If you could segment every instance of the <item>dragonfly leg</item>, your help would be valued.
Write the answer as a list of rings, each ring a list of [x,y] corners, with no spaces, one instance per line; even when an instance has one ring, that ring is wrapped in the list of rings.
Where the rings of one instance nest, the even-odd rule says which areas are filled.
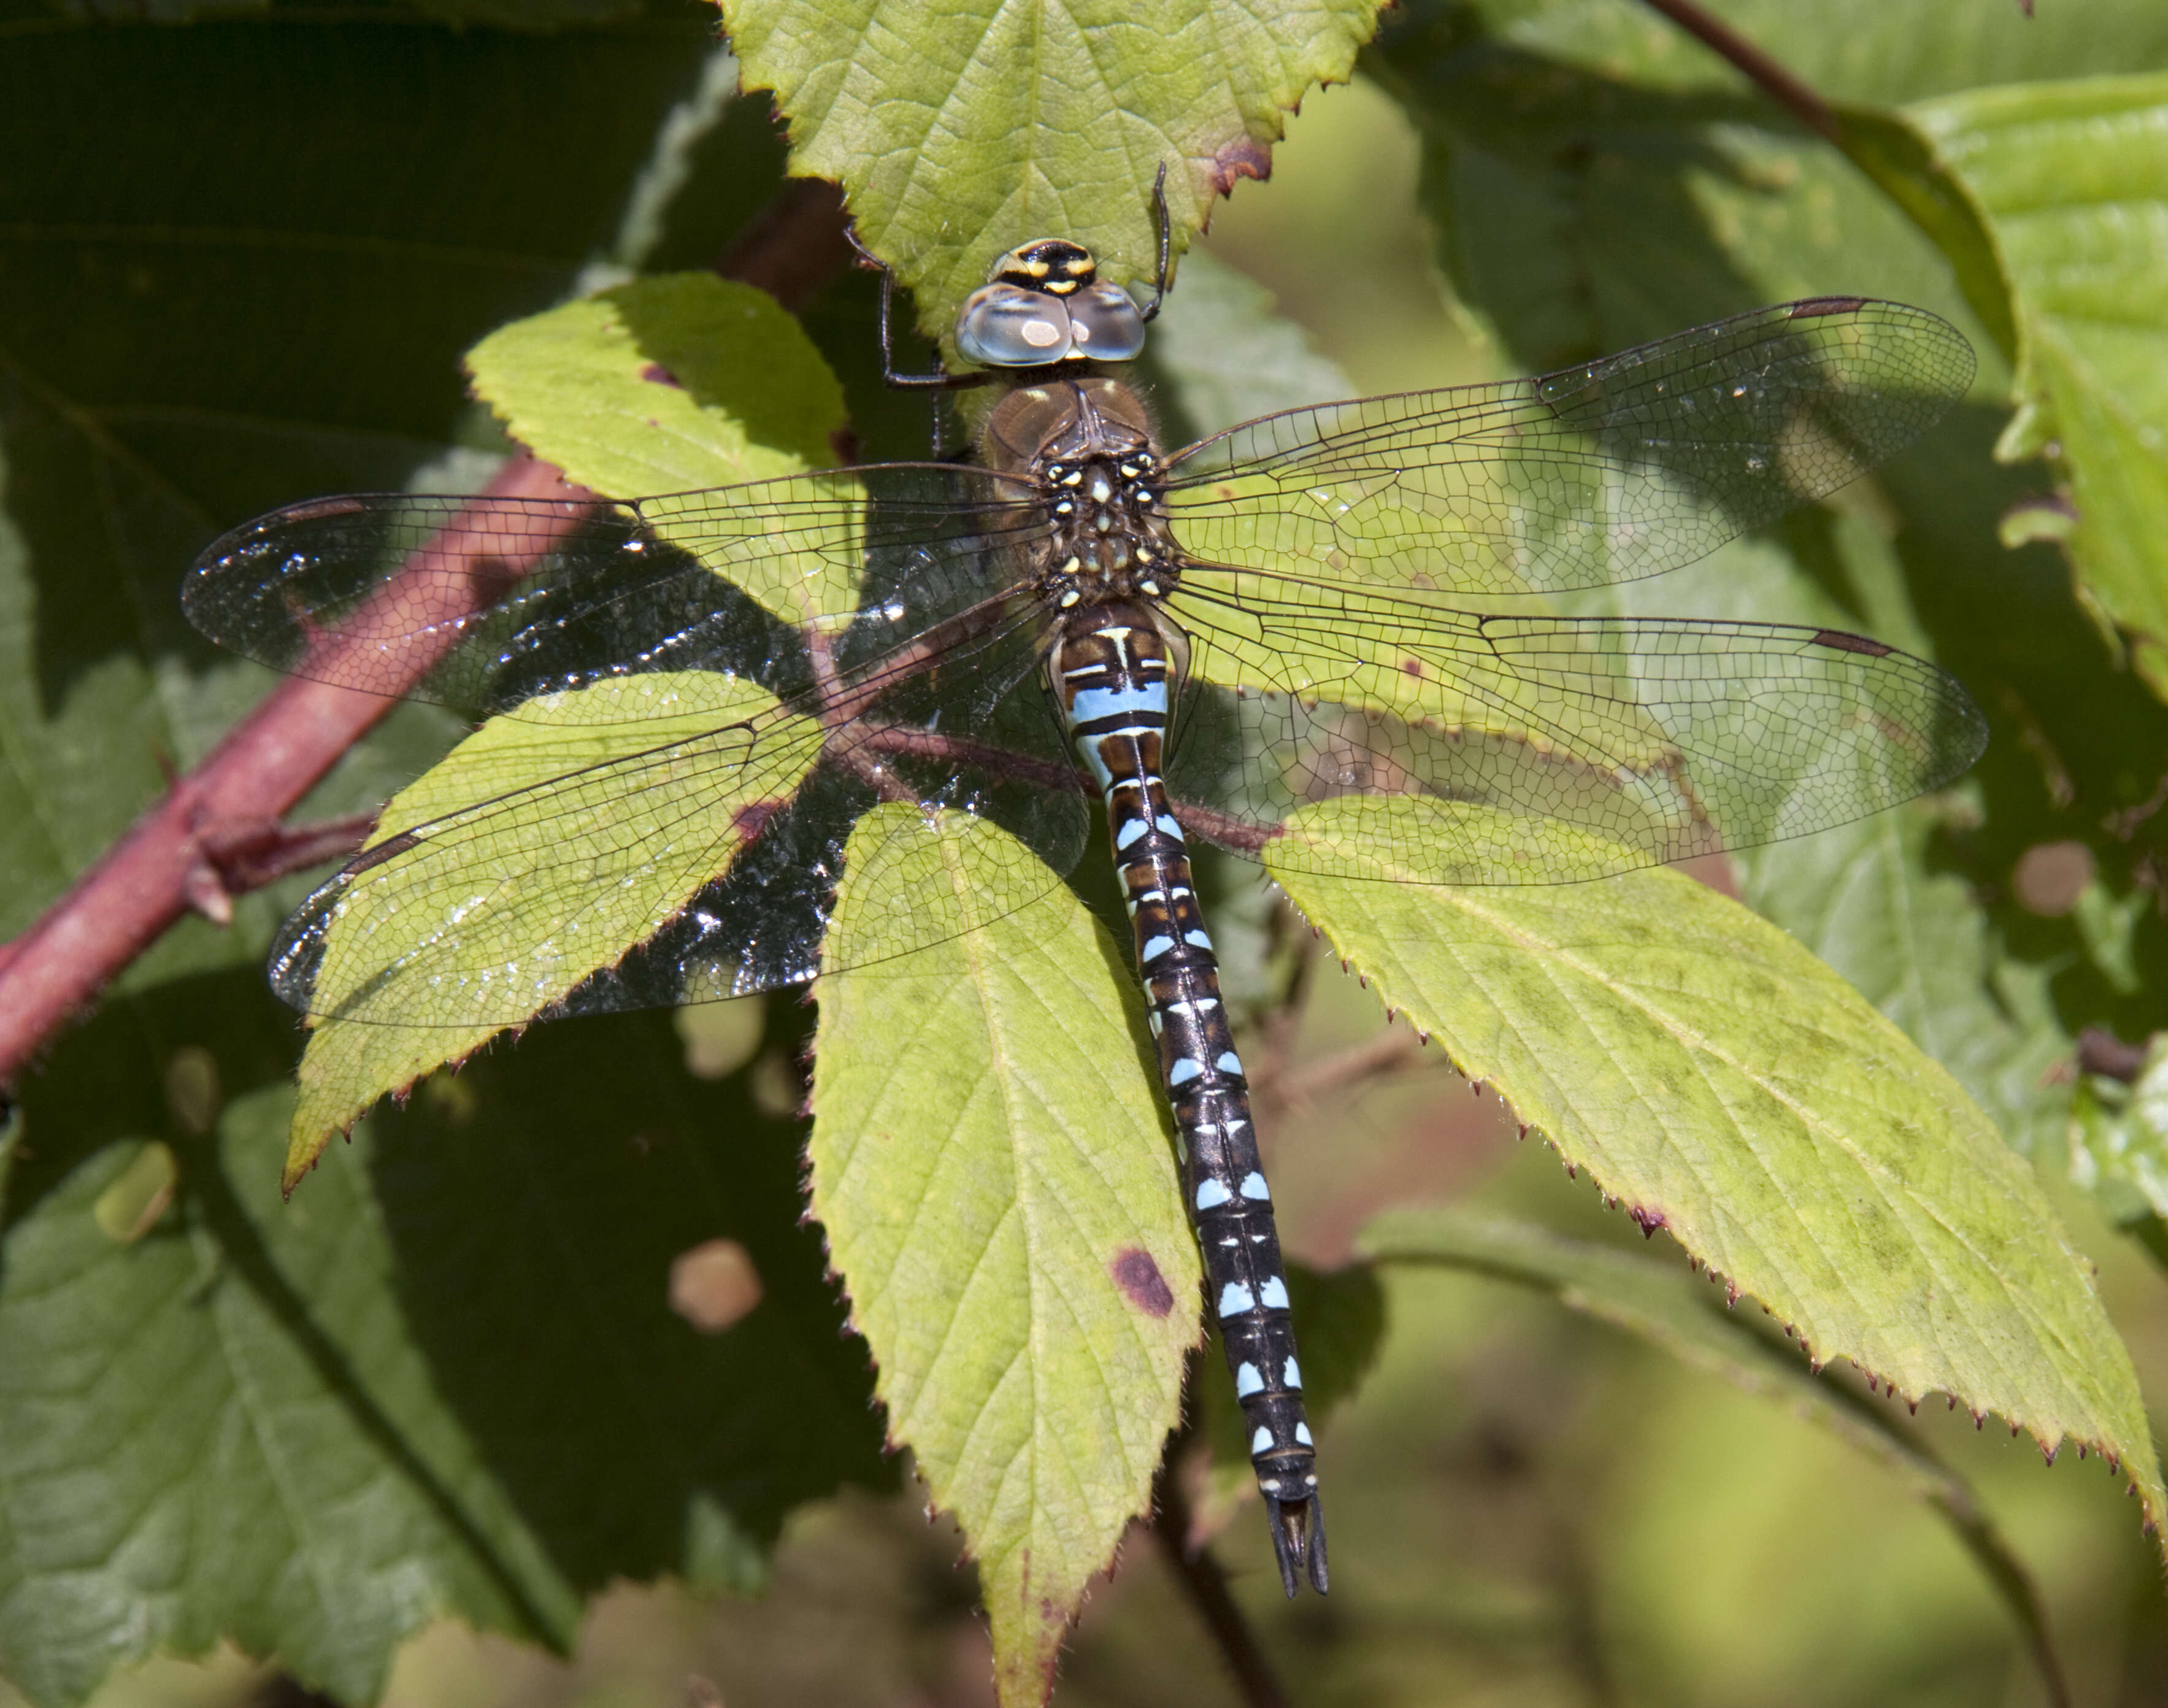
[[[892,304],[894,278],[892,268],[873,254],[851,230],[847,230],[846,237],[860,257],[863,264],[878,272],[881,279],[879,327],[883,382],[891,389],[944,391],[973,387],[986,384],[993,376],[982,370],[953,375],[938,368],[931,374],[909,375],[896,371],[892,349]]]
[[[1140,310],[1141,320],[1147,324],[1155,320],[1161,309],[1168,285],[1171,263],[1171,217],[1165,192],[1168,166],[1163,161],[1158,168],[1153,195],[1157,234],[1157,253],[1153,297],[1150,304]]]

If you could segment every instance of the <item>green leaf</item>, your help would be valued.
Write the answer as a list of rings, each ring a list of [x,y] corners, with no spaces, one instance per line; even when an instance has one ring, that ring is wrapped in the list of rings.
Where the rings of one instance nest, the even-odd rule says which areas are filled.
[[[1496,327],[1515,364],[1541,371],[1563,367],[1762,304],[1821,295],[1863,295],[1919,305],[1944,316],[1980,346],[1986,339],[1940,253],[1907,216],[1833,147],[1807,136],[1698,48],[1667,77],[1624,82],[1630,61],[1586,67],[1527,50],[1525,28],[1491,37],[1461,8],[1424,8],[1387,30],[1372,61],[1408,111],[1424,146],[1420,197],[1438,226],[1438,258],[1458,293]],[[1634,35],[1685,40],[1631,6]]]
[[[1984,796],[2013,824],[2023,818],[2001,773],[2024,756],[1992,743],[1983,765],[1947,793],[1835,828],[1735,853],[1730,859],[1744,899],[1814,951],[1949,1071],[2016,1148],[2029,1157],[2059,1127],[2067,1097],[2053,1069],[2070,1051],[2041,964],[2014,954],[1974,883],[1945,867],[1943,852],[1971,828]],[[1746,615],[1831,626],[1855,626],[1909,647],[1928,644],[1911,598],[1991,606],[1982,625],[2001,646],[2029,657],[2031,669],[2070,668],[2054,657],[2058,635],[2026,619],[2017,599],[1982,587],[1982,556],[2003,576],[2051,565],[2011,561],[1979,543],[1923,538],[1924,528],[1889,535],[1889,517],[1872,492],[1841,515],[1815,511],[1791,519],[1781,531],[1788,552],[1757,541],[1682,572],[1673,599],[1708,615]],[[2002,673],[1977,663],[1963,634],[1939,620],[1935,626],[1976,693],[1991,694]],[[1945,498],[1965,490],[1965,482],[1937,467],[1920,479],[1942,478]]]
[[[641,507],[641,514],[660,535],[699,553],[706,543],[704,489],[796,473],[828,460],[845,423],[841,386],[799,324],[766,291],[705,274],[678,274],[638,280],[507,325],[480,343],[466,359],[477,391],[518,439],[581,484],[619,499],[673,494]],[[794,564],[787,582],[777,577],[773,539],[762,540],[767,556],[746,567],[745,589],[787,622],[848,615],[858,604],[857,578],[836,569],[828,555],[804,554],[817,576]]]
[[[2090,1264],[2064,1234],[2028,1171],[1944,1072],[1785,933],[1677,874],[1654,870],[1589,885],[1469,891],[1421,886],[1381,857],[1363,876],[1319,879],[1267,847],[1267,865],[1342,956],[1362,966],[1388,1005],[1442,1040],[1464,1073],[1494,1083],[1513,1109],[1645,1226],[1664,1226],[1698,1259],[1770,1307],[1820,1362],[1839,1355],[1914,1401],[1937,1389],[2026,1428],[2050,1450],[2070,1436],[2123,1462],[2154,1519],[2165,1498],[2132,1368],[2090,1282]],[[1296,815],[1288,842],[1347,834],[1347,811],[1331,802]],[[1482,818],[1484,809],[1439,805],[1432,814]],[[1390,845],[1420,833],[1412,811]]]
[[[2123,72],[2168,63],[2168,18],[2152,0],[2096,0],[2084,8],[1982,6],[1954,12],[1937,0],[1829,0],[1804,9],[1786,0],[1723,0],[1722,20],[1831,99],[1890,105],[1977,86]],[[1637,0],[1477,0],[1450,9],[1476,16],[1501,41],[1618,79],[1640,80],[1667,89],[1747,88],[1744,75],[1673,23]]]
[[[1932,870],[1926,852],[1936,824],[1931,812],[1913,807],[1750,853],[1740,864],[1746,897],[1798,939],[1945,1067],[2020,1153],[2039,1158],[2064,1120],[2068,1095],[2055,1071],[2071,1046],[2055,1014],[2046,971],[2011,955],[1999,942],[1969,884],[1955,874]]]
[[[2032,1078],[2089,1022],[2133,1036],[2168,1024],[2157,995],[2102,990],[2074,920],[2032,918],[2010,900],[2010,872],[2031,845],[2083,839],[2118,897],[2133,893],[2160,842],[2145,806],[2158,781],[2160,712],[2080,614],[2054,554],[1999,547],[1997,522],[2050,504],[1988,458],[1999,420],[1972,407],[1834,503],[1844,521],[1806,512],[1771,541],[1735,546],[1697,567],[1618,593],[1618,606],[1642,613],[1806,620],[1863,631],[1932,655],[1964,681],[1990,720],[1991,741],[1964,807],[1932,837],[1909,827],[1892,845],[1868,826],[1750,859],[1753,902],[1823,947],[1937,1052],[2022,1147],[2058,1125],[2063,1092]],[[1440,225],[1440,258],[1522,364],[1541,369],[1783,295],[1866,292],[1924,303],[1968,326],[1995,326],[1990,275],[2016,263],[1979,186],[1903,111],[1842,109],[1854,161],[1802,130],[1715,55],[1629,0],[1485,0],[1483,4],[1417,8],[1374,61],[1421,130],[1425,200]],[[2097,15],[2027,20],[1996,7],[1970,9],[1960,23],[1923,0],[1837,0],[1814,8],[1737,0],[1724,19],[1829,96],[1852,102],[1909,100],[1981,82],[2160,64],[2168,51],[2160,8],[2137,0],[2104,0]],[[1905,926],[1877,943],[1831,910],[1826,881],[1841,875],[1851,897]],[[2133,959],[2149,972],[2159,952],[2141,932]],[[1979,391],[2002,386],[1991,349]],[[1953,867],[1971,893],[1933,874]]]
[[[274,1185],[290,1112],[290,1022],[251,969],[171,982],[147,998],[116,1000],[65,1039],[24,1095],[22,1136],[7,1179],[0,1350],[0,1640],[11,1682],[43,1704],[80,1702],[111,1668],[158,1649],[201,1656],[224,1638],[348,1702],[376,1700],[398,1646],[438,1615],[566,1650],[588,1597],[625,1577],[756,1588],[785,1513],[848,1479],[884,1487],[860,1346],[842,1338],[816,1235],[800,1226],[799,1154],[790,1123],[761,1118],[742,1090],[690,1081],[666,1016],[616,1017],[555,1029],[545,1046],[476,1064],[329,1157],[306,1199],[284,1205]],[[736,1241],[761,1282],[761,1303],[726,1333],[699,1333],[668,1304],[672,1259],[718,1237]],[[169,1207],[115,1235],[109,1211],[162,1151],[174,1175]]]
[[[499,327],[467,354],[476,395],[492,407],[514,436],[582,484],[617,498],[675,492],[793,473],[828,460],[844,420],[841,388],[798,324],[765,290],[704,273],[643,278]]]
[[[978,1561],[1003,1704],[1040,1703],[1051,1689],[1057,1647],[1092,1574],[1107,1569],[1125,1523],[1148,1506],[1150,1482],[1179,1409],[1184,1353],[1198,1341],[1198,1258],[1182,1205],[1164,1115],[1145,1068],[1136,998],[1113,943],[1067,890],[1016,882],[1026,851],[985,820],[886,804],[870,811],[853,833],[823,958],[858,970],[822,976],[813,1099],[812,1204],[850,1299],[853,1323],[873,1349],[891,1439],[909,1445],[937,1505],[954,1513]],[[891,964],[869,966],[863,934],[899,911],[954,919],[965,934]]]
[[[789,124],[793,172],[842,183],[861,237],[917,295],[922,330],[946,338],[955,311],[997,253],[1039,236],[1065,236],[1091,248],[1113,283],[1149,282],[1155,269],[1153,179],[1165,164],[1167,201],[1177,227],[1201,228],[1212,199],[1241,177],[1262,177],[1289,114],[1314,82],[1345,81],[1378,9],[1376,0],[1280,0],[1264,7],[1189,0],[1144,15],[1102,0],[1018,9],[990,0],[945,7],[936,18],[912,8],[891,13],[872,0],[818,6],[799,0],[720,0],[726,29],[749,85],[772,89]]]
[[[2011,299],[2012,285],[1996,233],[1969,189],[1911,125],[1898,115],[1868,108],[1838,109],[1834,114],[1844,152],[1948,258],[1967,302],[2006,362],[2017,359],[2018,336]]]
[[[1990,748],[1936,833],[1916,846],[1925,862],[1906,882],[1923,900],[1894,941],[1918,942],[1922,961],[1905,979],[1937,1004],[1962,1001],[1962,1008],[1915,1035],[1953,1070],[2019,1147],[2045,1163],[2064,1119],[2071,1077],[2059,1068],[2089,1024],[2139,1037],[2165,1026],[2157,921],[2140,922],[2135,957],[2145,990],[2122,997],[2096,963],[2080,912],[2045,915],[2027,902],[2017,877],[2037,847],[2082,843],[2105,891],[2140,897],[2168,827],[2146,807],[2160,781],[2156,755],[2168,748],[2168,710],[2115,656],[2073,598],[2068,562],[2046,545],[2000,550],[1995,524],[2024,489],[2023,476],[1991,460],[1996,423],[1983,411],[1967,411],[1942,442],[1889,471],[1889,487],[1909,524],[1895,543],[1921,619],[1934,635],[1937,657],[1971,687],[1994,726]],[[1887,952],[1857,932],[1824,940],[1825,908],[1809,849],[1755,857],[1749,896],[1881,1002]],[[1967,964],[1978,968],[1979,987],[1961,1000],[1953,974]],[[1790,871],[1804,881],[1769,887],[1757,874]],[[1964,880],[1972,894],[1959,907],[1953,876]]]
[[[1566,1306],[1645,1339],[1683,1361],[1780,1403],[1882,1463],[1911,1494],[1941,1512],[2007,1604],[2059,1702],[2069,1700],[2038,1595],[2022,1565],[1978,1503],[1965,1481],[1876,1409],[1834,1385],[1819,1381],[1769,1338],[1712,1305],[1708,1292],[1670,1264],[1565,1237],[1538,1226],[1443,1208],[1412,1208],[1386,1212],[1358,1236],[1358,1249],[1381,1266],[1438,1267],[1478,1274],[1550,1293]]]
[[[485,725],[385,807],[375,839],[347,870],[353,876],[331,902],[310,1003],[316,1025],[303,1060],[284,1182],[290,1190],[329,1142],[381,1095],[403,1089],[437,1065],[462,1060],[494,1035],[560,1000],[593,972],[613,965],[729,867],[759,816],[793,795],[821,750],[817,723],[777,713],[773,697],[750,683],[713,673],[654,673],[541,696]],[[628,801],[625,778],[609,761],[642,755],[641,792]]]
[[[2019,408],[1998,453],[2011,461],[2048,455],[2066,483],[2078,516],[2065,540],[2086,597],[2105,620],[2136,633],[2135,662],[2158,693],[2168,692],[2168,76],[2153,75],[1980,90],[1919,105],[1910,114],[1986,211],[2015,285],[2021,349],[2017,385]]]

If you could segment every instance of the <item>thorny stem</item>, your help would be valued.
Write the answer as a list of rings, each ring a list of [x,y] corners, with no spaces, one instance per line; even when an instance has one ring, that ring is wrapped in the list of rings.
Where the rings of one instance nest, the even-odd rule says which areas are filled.
[[[1289,1708],[1289,1700],[1258,1644],[1252,1627],[1231,1595],[1224,1571],[1207,1545],[1190,1546],[1191,1513],[1172,1453],[1161,1465],[1156,1490],[1156,1513],[1150,1529],[1170,1566],[1211,1636],[1249,1708]]]
[[[183,776],[24,934],[0,949],[0,1088],[12,1085],[46,1040],[190,908],[217,918],[233,894],[217,850],[258,836],[293,807],[355,742],[393,708],[400,688],[418,681],[438,659],[418,645],[402,659],[406,681],[378,695],[293,676],[282,682],[196,767]],[[840,197],[790,185],[726,257],[731,273],[766,287],[787,307],[795,307],[827,280],[846,258]],[[566,498],[585,496],[550,465],[523,459],[507,466],[481,496]],[[531,563],[490,566],[499,572],[473,577],[477,602],[500,596]],[[567,529],[578,519],[580,507],[563,505]],[[461,625],[441,625],[449,646]],[[396,597],[396,578],[379,596]],[[247,870],[234,875],[247,888]]]
[[[282,681],[194,769],[177,780],[163,797],[7,951],[0,965],[0,1085],[12,1081],[44,1040],[191,907],[216,918],[221,905],[209,899],[221,884],[209,850],[229,836],[254,833],[291,808],[353,742],[393,709],[394,699],[296,675]],[[401,650],[398,661],[409,682],[422,678],[457,640],[464,625],[449,604],[440,569],[428,584],[437,639],[417,638]],[[553,466],[522,459],[507,466],[485,490],[486,498],[584,498]],[[497,597],[530,563],[506,563],[500,551],[484,558],[478,540],[470,574],[461,584],[469,616]],[[411,591],[395,580],[379,588],[337,646],[374,649],[369,614],[393,612]],[[441,562],[456,520],[422,548]],[[569,503],[560,506],[566,531],[576,524],[584,507]],[[545,538],[532,548],[537,558],[550,546]]]

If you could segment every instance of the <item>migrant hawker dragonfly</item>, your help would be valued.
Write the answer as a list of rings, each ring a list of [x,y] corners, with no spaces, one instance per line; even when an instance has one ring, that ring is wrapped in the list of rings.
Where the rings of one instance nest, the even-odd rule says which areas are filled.
[[[1328,1581],[1315,1464],[1269,1198],[1187,847],[1195,838],[1254,854],[1304,806],[1350,794],[1478,805],[1464,826],[1448,811],[1395,859],[1436,884],[1556,883],[1814,831],[1888,807],[1963,772],[1984,745],[1979,715],[1943,671],[1870,639],[1807,627],[1554,614],[1545,599],[1661,573],[1852,480],[1927,428],[1968,386],[1970,349],[1933,314],[1885,301],[1823,298],[1756,311],[1535,379],[1290,409],[1164,455],[1138,396],[1101,365],[1138,354],[1148,320],[1076,245],[1046,239],[1005,255],[959,319],[958,347],[1003,384],[974,463],[881,464],[619,503],[380,496],[303,503],[243,526],[210,548],[187,588],[188,614],[212,638],[284,671],[505,715],[566,753],[543,780],[377,833],[288,923],[270,968],[283,998],[324,1018],[401,1023],[426,989],[430,1013],[487,1024],[730,996],[810,978],[853,823],[884,801],[979,814],[1007,828],[1019,876],[1050,886],[1081,854],[1092,796],[1103,801],[1217,1326],[1242,1409],[1285,1588]],[[905,955],[969,928],[943,917],[897,917],[858,960]],[[610,910],[633,887],[667,899],[634,922]],[[1338,870],[1330,842],[1289,854],[1304,870]]]

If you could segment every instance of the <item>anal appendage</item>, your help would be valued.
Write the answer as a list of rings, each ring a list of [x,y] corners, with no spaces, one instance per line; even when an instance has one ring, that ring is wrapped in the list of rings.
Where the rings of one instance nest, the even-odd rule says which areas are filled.
[[[1283,1500],[1267,1495],[1271,1533],[1285,1594],[1290,1600],[1297,1595],[1304,1576],[1319,1594],[1328,1593],[1328,1572],[1326,1536],[1320,1504],[1315,1491],[1300,1500]]]

